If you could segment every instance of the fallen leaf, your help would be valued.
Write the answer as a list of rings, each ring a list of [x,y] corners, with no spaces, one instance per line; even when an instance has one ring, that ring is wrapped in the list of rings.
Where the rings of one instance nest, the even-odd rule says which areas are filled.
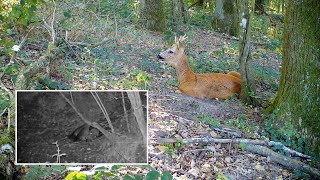
[[[167,147],[165,146],[156,146],[157,149],[161,152],[165,152],[167,149]]]
[[[258,164],[260,163],[256,164],[255,169],[259,170],[260,168],[260,164]]]
[[[197,178],[199,175],[199,168],[195,167],[193,168],[187,172],[191,174],[196,177],[194,178]]]

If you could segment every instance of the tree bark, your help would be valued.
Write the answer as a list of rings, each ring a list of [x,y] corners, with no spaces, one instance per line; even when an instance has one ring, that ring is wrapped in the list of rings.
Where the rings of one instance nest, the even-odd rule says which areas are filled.
[[[229,35],[238,37],[240,33],[240,24],[239,9],[239,4],[237,1],[233,0],[216,0],[216,3],[215,16],[213,24],[213,28],[219,32],[222,32],[230,34]]]
[[[139,92],[128,91],[127,94],[130,100],[132,108],[133,108],[135,117],[139,127],[140,131],[143,136],[143,142],[146,143],[147,141],[147,126],[146,121],[144,117],[142,104],[141,99],[139,93]]]
[[[244,103],[249,104],[256,106],[258,103],[256,97],[255,99],[256,89],[254,79],[253,67],[252,67],[251,46],[251,28],[250,24],[252,17],[252,13],[255,11],[252,8],[251,13],[247,11],[245,16],[248,17],[245,30],[244,31],[240,49],[240,57],[239,61],[240,65],[240,70],[242,81],[242,96],[241,98]]]
[[[140,20],[141,26],[153,31],[165,31],[166,27],[165,26],[165,16],[163,10],[163,0],[141,0],[140,2],[141,6],[140,15]]]
[[[269,110],[276,109],[278,112],[277,117],[280,122],[291,121],[295,126],[306,141],[308,146],[312,148],[313,152],[320,154],[320,148],[320,70],[320,23],[319,19],[320,11],[320,1],[316,0],[311,0],[307,1],[303,0],[288,0],[285,17],[284,32],[283,58],[280,83],[279,89],[273,105]]]

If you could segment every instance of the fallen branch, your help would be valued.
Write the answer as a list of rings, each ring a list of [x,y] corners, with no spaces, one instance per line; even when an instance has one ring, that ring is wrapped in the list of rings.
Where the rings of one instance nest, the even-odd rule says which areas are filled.
[[[183,140],[172,138],[151,138],[148,140],[154,140],[155,142],[160,144],[165,143],[170,143],[181,142],[185,144],[198,143],[208,144],[209,143],[245,143],[246,145],[245,150],[250,152],[264,156],[270,157],[270,160],[277,163],[282,165],[290,169],[297,169],[309,174],[315,177],[320,177],[320,171],[304,163],[294,159],[282,155],[277,153],[270,149],[263,146],[280,146],[283,150],[288,152],[292,155],[298,156],[304,158],[310,159],[311,157],[303,154],[294,150],[289,149],[279,142],[269,141],[267,138],[264,142],[263,140],[243,139],[238,138],[236,139],[228,139],[206,138],[199,138],[183,139]]]
[[[307,155],[305,155],[301,153],[284,146],[283,144],[279,142],[269,141],[268,139],[264,140],[248,139],[237,138],[233,139],[227,139],[209,138],[205,137],[203,138],[196,138],[184,139],[183,138],[182,143],[186,144],[199,143],[207,144],[212,143],[242,143],[254,145],[260,145],[272,147],[275,146],[280,146],[282,150],[283,150],[289,153],[294,156],[297,156],[302,158],[311,159],[311,157]],[[150,138],[150,140],[155,140],[155,142],[159,144],[164,143],[174,143],[181,140],[173,138]]]
[[[172,138],[148,138],[151,140],[155,140],[155,142],[159,144],[164,143],[174,143],[178,141],[183,143],[184,144],[201,143],[205,144],[212,143],[244,143],[260,145],[267,145],[266,141],[247,139],[227,139],[209,138],[205,137],[203,138],[199,138],[181,139],[183,140]]]
[[[271,161],[275,162],[284,166],[291,169],[296,170],[300,170],[309,174],[315,178],[317,178],[316,179],[320,177],[320,172],[319,170],[309,166],[306,164],[297,160],[293,159],[277,153],[268,148],[258,145],[256,145],[248,144],[245,149],[250,152],[258,154],[264,156],[269,157]]]

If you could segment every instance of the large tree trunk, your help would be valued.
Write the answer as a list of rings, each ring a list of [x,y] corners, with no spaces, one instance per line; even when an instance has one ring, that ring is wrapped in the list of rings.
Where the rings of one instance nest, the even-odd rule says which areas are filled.
[[[281,74],[280,85],[277,95],[275,99],[273,108],[277,108],[279,111],[278,116],[279,120],[286,121],[290,120],[299,130],[304,138],[316,153],[320,154],[320,35],[320,23],[319,19],[320,13],[320,0],[289,0],[287,4],[284,28],[284,35],[283,58]]]
[[[240,16],[239,9],[239,4],[241,4],[236,2],[238,1],[232,0],[216,0],[215,19],[214,17],[213,28],[216,30],[220,32],[224,32],[230,34],[230,35],[238,37],[240,32],[240,19],[239,14]]]
[[[165,31],[165,16],[163,10],[163,0],[140,0],[141,9],[140,12],[140,21],[142,26],[145,27],[150,30],[155,31]]]

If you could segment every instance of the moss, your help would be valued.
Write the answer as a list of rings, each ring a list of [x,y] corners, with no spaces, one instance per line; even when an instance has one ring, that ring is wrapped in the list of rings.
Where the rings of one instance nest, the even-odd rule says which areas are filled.
[[[312,147],[313,152],[320,154],[320,68],[320,47],[318,34],[320,34],[320,24],[318,17],[320,6],[319,1],[315,0],[307,1],[297,0],[293,2],[289,2],[285,21],[284,40],[284,57],[282,66],[280,86],[272,108],[280,108],[278,119],[281,121],[291,121],[298,129],[309,146]]]

